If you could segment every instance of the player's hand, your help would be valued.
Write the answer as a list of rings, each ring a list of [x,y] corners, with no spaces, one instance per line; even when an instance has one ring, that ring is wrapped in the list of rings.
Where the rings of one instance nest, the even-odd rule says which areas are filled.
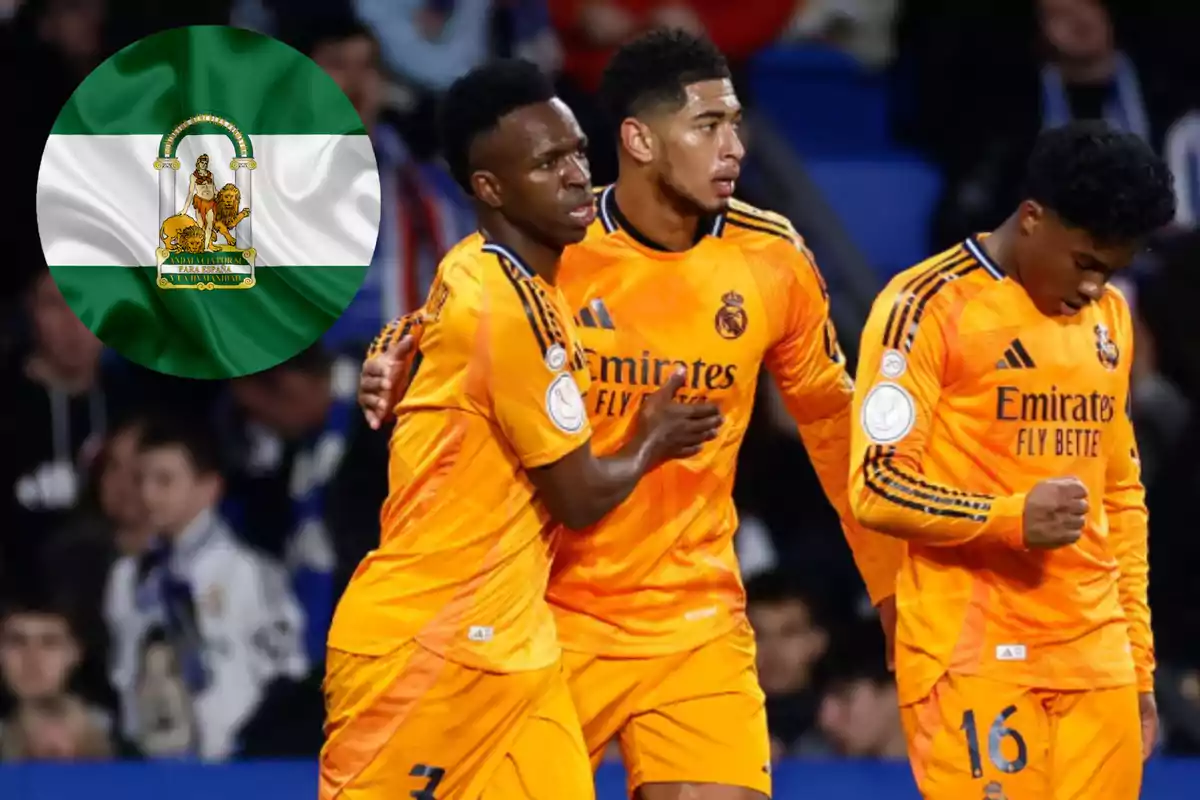
[[[1026,546],[1031,549],[1054,549],[1074,544],[1082,534],[1088,509],[1088,491],[1081,481],[1073,477],[1064,477],[1044,480],[1035,485],[1026,498],[1024,513],[1024,538]]]
[[[636,436],[640,437],[648,451],[650,465],[664,460],[689,457],[699,452],[704,444],[716,437],[723,422],[720,410],[715,404],[678,402],[674,398],[686,381],[686,372],[681,366],[670,375],[665,384],[646,398],[639,411]]]
[[[1143,760],[1148,759],[1153,752],[1157,743],[1159,727],[1159,721],[1155,696],[1153,692],[1144,692],[1139,695],[1139,711],[1141,723],[1143,750]]]
[[[897,619],[896,599],[894,594],[886,598],[879,603],[877,609],[885,637],[886,663],[889,671],[895,672],[895,638]]]
[[[358,402],[370,427],[376,431],[391,417],[393,409],[402,398],[407,387],[403,373],[403,368],[414,346],[413,336],[405,336],[386,350],[364,361],[360,376]]]

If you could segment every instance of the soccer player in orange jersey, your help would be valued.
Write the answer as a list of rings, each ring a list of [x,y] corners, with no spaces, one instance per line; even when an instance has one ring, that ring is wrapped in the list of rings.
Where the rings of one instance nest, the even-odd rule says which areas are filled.
[[[875,302],[863,335],[856,393],[851,499],[861,523],[907,541],[907,554],[898,581],[897,678],[910,755],[918,785],[927,800],[999,797],[1063,800],[1132,800],[1138,796],[1143,760],[1153,747],[1158,725],[1152,691],[1154,660],[1147,595],[1147,513],[1129,410],[1133,328],[1126,300],[1107,280],[1128,265],[1147,236],[1173,219],[1174,196],[1168,167],[1138,137],[1084,123],[1042,133],[1029,162],[1025,201],[992,235],[975,237],[895,277]]]
[[[478,205],[481,234],[463,241],[442,261],[435,289],[421,319],[419,357],[390,442],[389,495],[382,510],[382,544],[360,564],[337,608],[330,634],[326,677],[327,739],[319,761],[322,800],[393,800],[404,796],[430,800],[575,800],[593,797],[592,775],[575,710],[565,685],[553,618],[545,599],[551,559],[562,535],[552,517],[585,528],[627,497],[640,477],[667,458],[695,455],[719,430],[721,415],[713,404],[674,403],[669,398],[683,383],[683,370],[675,371],[642,409],[635,425],[606,459],[593,456],[583,393],[587,384],[586,360],[555,278],[563,246],[582,239],[595,214],[583,139],[575,118],[532,64],[501,61],[466,75],[450,89],[445,106],[447,160]]]
[[[627,436],[640,404],[677,366],[686,369],[685,399],[719,403],[727,419],[715,446],[652,472],[626,501],[584,535],[565,537],[548,587],[572,691],[594,765],[611,739],[619,739],[632,792],[644,800],[740,800],[770,795],[769,747],[763,697],[757,681],[755,655],[733,543],[738,521],[732,498],[736,457],[750,417],[760,370],[770,370],[796,421],[825,490],[840,514],[872,600],[880,605],[892,596],[903,543],[862,530],[851,517],[847,500],[852,388],[829,316],[827,291],[810,254],[786,219],[731,200],[744,152],[738,130],[741,112],[725,59],[709,41],[677,31],[659,31],[623,46],[608,68],[601,93],[617,126],[620,179],[598,196],[598,218],[584,242],[565,250],[559,282],[576,315],[592,381],[587,403],[598,452],[610,452]],[[382,360],[364,367],[364,403],[375,422],[385,418],[395,384]]]

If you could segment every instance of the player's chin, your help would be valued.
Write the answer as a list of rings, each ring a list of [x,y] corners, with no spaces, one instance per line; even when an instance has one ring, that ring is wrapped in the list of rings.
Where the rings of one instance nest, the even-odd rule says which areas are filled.
[[[555,226],[551,237],[556,244],[563,247],[580,243],[585,239],[589,226],[581,224],[578,220],[568,217]]]

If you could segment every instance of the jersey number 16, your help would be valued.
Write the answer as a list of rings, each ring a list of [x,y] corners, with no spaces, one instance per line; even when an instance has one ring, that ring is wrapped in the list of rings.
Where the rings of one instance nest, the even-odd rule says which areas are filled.
[[[1027,765],[1028,755],[1026,742],[1017,731],[1006,726],[1007,720],[1017,711],[1016,706],[1010,705],[999,713],[992,722],[988,732],[988,751],[989,759],[996,769],[1007,774],[1017,773]],[[978,734],[974,710],[968,710],[964,712],[960,728],[965,734],[972,776],[978,778],[983,777],[983,767],[981,759]],[[1001,750],[1004,738],[1011,738],[1016,745],[1017,753],[1014,759],[1007,759]]]

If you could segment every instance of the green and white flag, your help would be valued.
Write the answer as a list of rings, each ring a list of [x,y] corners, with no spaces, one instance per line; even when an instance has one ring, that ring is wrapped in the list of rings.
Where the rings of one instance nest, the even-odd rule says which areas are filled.
[[[255,32],[222,26],[192,26],[156,33],[118,52],[87,76],[60,113],[44,150],[39,175],[37,207],[40,238],[51,273],[73,311],[101,340],[137,364],[178,376],[216,379],[245,375],[277,365],[314,343],[340,316],[359,289],[375,250],[380,218],[380,187],[375,158],[363,124],[347,97],[318,65],[291,47]]]

